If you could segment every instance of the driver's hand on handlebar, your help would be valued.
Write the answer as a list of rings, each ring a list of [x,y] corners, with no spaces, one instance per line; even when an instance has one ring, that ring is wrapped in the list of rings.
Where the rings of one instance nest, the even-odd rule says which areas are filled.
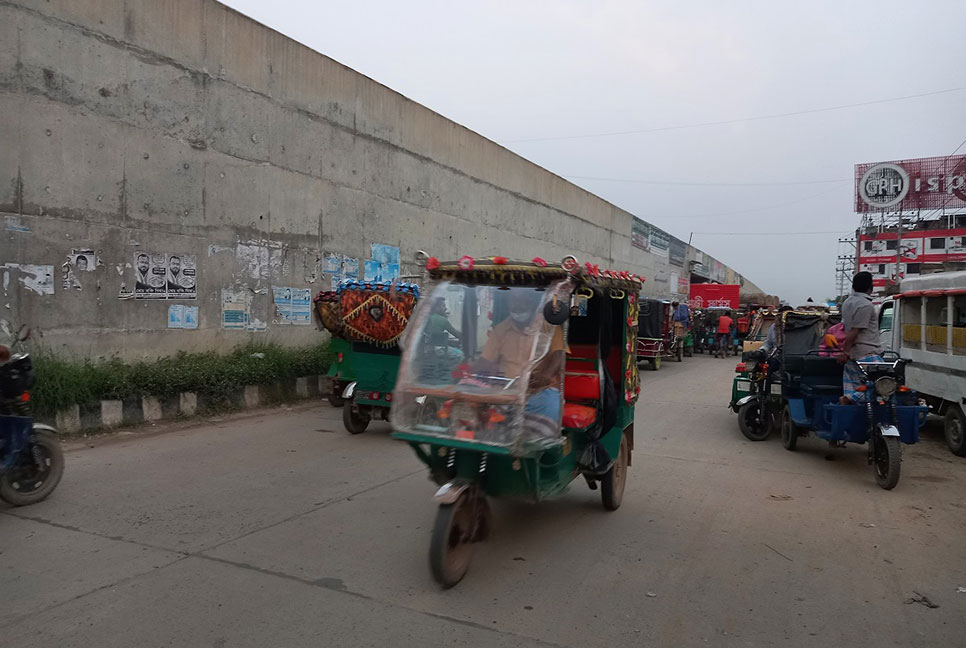
[[[845,364],[849,359],[849,355],[844,351],[839,353],[835,356],[838,363],[841,364]]]

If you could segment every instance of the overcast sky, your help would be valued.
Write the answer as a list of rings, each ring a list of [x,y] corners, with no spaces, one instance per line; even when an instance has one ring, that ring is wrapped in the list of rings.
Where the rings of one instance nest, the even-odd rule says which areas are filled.
[[[781,118],[597,137],[576,136],[692,125],[840,106],[966,87],[966,4],[963,0],[794,2],[578,0],[487,2],[368,0],[223,0],[229,5],[499,143],[687,241],[734,267],[769,292],[800,304],[808,295],[818,300],[833,295],[837,238],[854,230],[858,220],[852,209],[854,163],[950,154],[966,137],[966,90]]]

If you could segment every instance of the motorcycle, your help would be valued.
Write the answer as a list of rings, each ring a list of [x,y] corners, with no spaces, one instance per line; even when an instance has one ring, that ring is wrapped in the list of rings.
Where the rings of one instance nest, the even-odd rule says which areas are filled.
[[[779,358],[760,349],[744,354],[744,360],[735,367],[737,375],[734,381],[731,407],[738,415],[739,428],[744,436],[751,441],[763,441],[769,437],[773,430],[778,429],[781,406],[781,383],[773,381],[773,377],[778,375]],[[753,363],[749,369],[749,360]]]
[[[30,336],[29,329],[23,336],[19,331],[12,346],[0,345],[0,498],[13,506],[22,506],[36,503],[48,497],[60,482],[64,468],[64,456],[54,428],[34,421],[30,412],[30,391],[36,379],[30,354],[20,349]]]

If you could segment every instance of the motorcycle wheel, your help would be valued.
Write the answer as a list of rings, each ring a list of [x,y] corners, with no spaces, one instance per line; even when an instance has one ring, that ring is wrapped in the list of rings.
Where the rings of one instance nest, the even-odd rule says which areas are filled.
[[[353,435],[365,432],[371,419],[368,415],[358,411],[350,404],[347,403],[343,408],[343,422],[347,431]]]
[[[54,434],[46,431],[34,430],[32,437],[15,465],[0,476],[0,498],[14,506],[23,506],[40,502],[49,496],[58,485],[64,471],[64,455],[58,440]]]
[[[877,485],[886,490],[891,490],[897,485],[900,476],[901,462],[901,448],[899,439],[891,436],[887,437],[880,436],[876,442],[873,461],[875,473],[875,478]]]
[[[601,477],[601,497],[604,508],[609,511],[615,511],[620,507],[626,483],[626,478],[628,463],[628,444],[626,435],[622,435],[618,456],[609,471]]]
[[[757,442],[766,440],[771,435],[770,416],[766,413],[763,421],[760,415],[760,404],[756,401],[751,401],[741,406],[738,411],[738,419],[739,427],[743,435],[751,441]]]
[[[790,408],[786,405],[782,413],[781,428],[782,444],[785,449],[791,451],[795,451],[799,435],[799,429],[792,420],[790,413]]]
[[[454,504],[441,504],[438,509],[430,543],[430,566],[434,579],[444,588],[448,589],[460,582],[467,572],[472,558],[473,550],[474,517],[475,513],[472,493],[468,490],[463,492]]]
[[[944,427],[944,434],[947,445],[952,453],[958,456],[966,456],[966,415],[965,417],[963,411],[957,404],[951,404],[945,416]]]

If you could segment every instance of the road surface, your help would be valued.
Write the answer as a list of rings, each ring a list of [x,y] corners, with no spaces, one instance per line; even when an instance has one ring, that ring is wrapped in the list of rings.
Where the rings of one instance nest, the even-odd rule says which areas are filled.
[[[564,497],[542,505],[496,502],[494,537],[478,548],[470,573],[458,587],[443,592],[432,582],[427,563],[433,486],[406,445],[390,439],[383,423],[354,438],[342,430],[339,410],[315,404],[95,439],[69,449],[64,480],[49,501],[28,508],[0,510],[0,645],[61,646],[557,646],[580,647],[647,646],[963,646],[966,628],[966,527],[966,461],[948,454],[934,425],[920,444],[906,449],[902,480],[892,493],[876,487],[862,447],[833,451],[814,439],[801,442],[798,453],[785,452],[777,438],[750,444],[739,434],[735,416],[726,408],[734,362],[698,356],[642,373],[644,387],[636,418],[636,449],[621,510],[604,512],[597,495],[578,481]]]

